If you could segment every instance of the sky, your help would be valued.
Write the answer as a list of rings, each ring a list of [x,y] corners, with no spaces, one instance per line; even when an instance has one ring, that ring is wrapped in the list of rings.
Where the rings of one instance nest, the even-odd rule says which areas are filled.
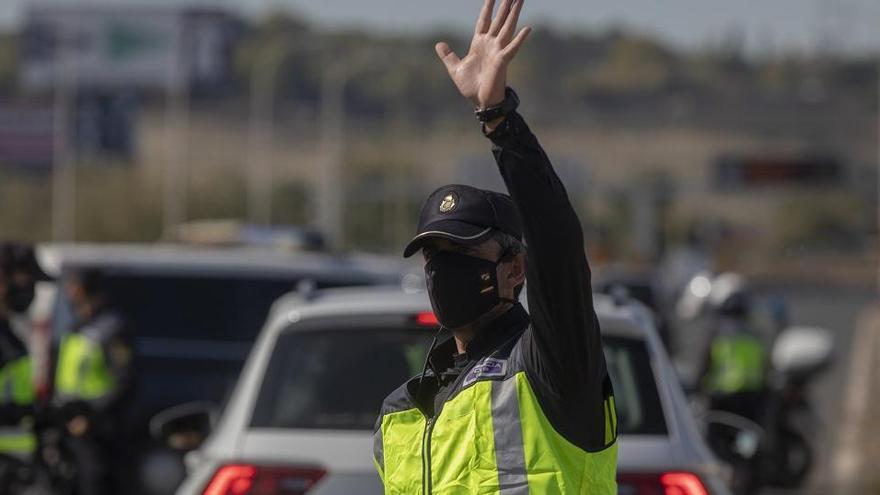
[[[598,30],[621,26],[652,34],[680,46],[695,47],[735,36],[743,38],[747,51],[758,52],[791,49],[810,51],[818,48],[848,51],[880,51],[880,0],[527,0],[522,23],[547,22],[569,30],[587,29]],[[290,9],[325,27],[357,26],[376,31],[413,32],[438,26],[469,31],[482,0],[271,0],[196,0],[197,5],[223,5],[253,16],[274,9]],[[33,0],[0,0],[0,26],[7,29],[16,25]],[[142,5],[190,5],[192,1],[172,0],[53,0],[53,4],[102,3]]]

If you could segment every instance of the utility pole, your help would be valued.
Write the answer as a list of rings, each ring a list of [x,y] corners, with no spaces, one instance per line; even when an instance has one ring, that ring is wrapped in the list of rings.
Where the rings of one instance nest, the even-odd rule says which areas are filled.
[[[75,129],[73,122],[76,86],[75,60],[72,60],[71,51],[76,49],[67,45],[73,41],[63,26],[58,26],[55,35],[55,55],[54,71],[55,83],[54,94],[52,205],[52,238],[55,242],[74,241],[76,237],[76,184],[75,151],[70,141]]]
[[[189,135],[189,93],[187,71],[190,63],[185,56],[183,19],[177,24],[172,44],[179,57],[172,57],[169,63],[166,82],[165,133],[166,158],[163,173],[163,230],[167,232],[185,221],[187,217],[189,174],[188,159]]]
[[[278,71],[284,58],[284,51],[273,46],[267,57],[259,57],[254,61],[250,81],[250,112],[248,130],[246,166],[247,204],[247,218],[250,223],[267,226],[271,224],[273,165],[271,161],[271,154],[274,138],[274,126],[276,94]]]
[[[344,246],[343,205],[344,184],[342,180],[342,170],[345,146],[345,115],[344,94],[348,76],[344,65],[337,63],[330,63],[325,67],[322,78],[320,111],[321,127],[321,137],[320,142],[322,162],[318,170],[317,181],[316,216],[318,226],[332,248]]]

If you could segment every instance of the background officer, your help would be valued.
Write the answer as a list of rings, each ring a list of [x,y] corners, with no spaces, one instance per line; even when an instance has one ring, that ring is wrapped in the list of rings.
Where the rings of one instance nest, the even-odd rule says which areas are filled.
[[[104,278],[100,272],[92,269],[68,274],[64,288],[77,318],[73,329],[62,338],[58,351],[53,402],[61,409],[70,438],[69,445],[77,465],[77,494],[82,495],[117,493],[112,488],[116,465],[113,461],[120,458],[124,452],[121,437],[122,406],[132,390],[133,378],[132,349],[125,319],[110,306]]]
[[[741,275],[728,272],[719,275],[713,279],[712,286],[707,302],[707,317],[710,335],[701,374],[702,391],[710,401],[711,408],[735,413],[760,422],[769,362],[769,358],[765,343],[752,319],[752,296],[745,280]]]
[[[49,279],[39,266],[32,246],[18,243],[2,243],[0,247],[0,454],[14,457],[22,461],[29,462],[36,449],[37,440],[32,428],[35,399],[33,364],[26,343],[13,329],[11,319],[16,316],[22,317],[29,309],[35,297],[36,281]]]

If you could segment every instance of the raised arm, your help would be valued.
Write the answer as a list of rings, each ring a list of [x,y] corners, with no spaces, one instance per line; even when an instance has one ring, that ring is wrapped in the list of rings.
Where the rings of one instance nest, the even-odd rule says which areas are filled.
[[[527,274],[528,299],[533,325],[526,350],[538,375],[564,399],[601,406],[610,393],[598,324],[593,305],[589,267],[585,255],[581,226],[564,188],[544,151],[519,114],[514,113],[490,123],[485,129],[493,143],[493,152],[502,176],[521,217],[528,251]],[[527,26],[515,34],[523,0],[503,0],[492,20],[493,0],[487,0],[480,15],[468,54],[461,60],[446,43],[438,43],[436,48],[458,90],[479,108],[499,105],[504,98],[507,68],[531,31]]]

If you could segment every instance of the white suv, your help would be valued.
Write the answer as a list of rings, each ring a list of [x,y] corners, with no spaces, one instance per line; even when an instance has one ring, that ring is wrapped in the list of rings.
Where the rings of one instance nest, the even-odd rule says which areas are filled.
[[[408,378],[419,373],[436,326],[426,295],[373,287],[369,289],[333,289],[306,295],[291,294],[277,301],[220,420],[203,447],[187,455],[188,476],[177,495],[263,494],[308,495],[364,495],[384,493],[372,460],[372,429],[384,397]],[[620,426],[619,494],[715,495],[728,493],[719,476],[722,470],[702,441],[668,359],[652,326],[652,318],[644,307],[629,301],[616,303],[608,297],[595,295],[596,308],[602,328],[609,371],[614,382]]]

